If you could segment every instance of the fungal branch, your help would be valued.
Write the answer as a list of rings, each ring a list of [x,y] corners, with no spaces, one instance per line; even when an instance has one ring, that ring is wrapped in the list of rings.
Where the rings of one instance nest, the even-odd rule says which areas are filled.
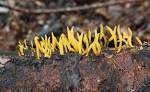
[[[127,31],[127,32],[122,33],[120,29],[120,25],[116,26],[113,28],[106,26],[106,30],[102,24],[100,26],[100,31],[95,30],[94,37],[94,38],[92,41],[91,31],[90,31],[86,34],[82,32],[83,33],[78,33],[78,31],[75,38],[74,27],[68,28],[67,26],[67,37],[63,32],[61,35],[58,40],[53,34],[53,32],[49,38],[46,34],[44,37],[40,37],[36,36],[34,38],[34,42],[31,41],[29,46],[27,45],[26,40],[22,41],[19,42],[18,48],[18,52],[19,56],[25,56],[26,49],[30,51],[32,56],[36,56],[38,60],[39,59],[42,57],[45,57],[50,58],[53,52],[58,51],[59,51],[60,55],[64,55],[65,53],[70,52],[78,53],[82,55],[88,56],[88,54],[92,51],[97,56],[98,56],[102,53],[103,49],[108,48],[109,45],[112,41],[117,52],[118,53],[122,50],[124,46],[130,48],[134,47],[132,40],[133,39],[132,32],[132,31],[129,27]],[[139,37],[136,37],[136,41],[138,42],[141,47],[142,45],[142,43]],[[105,31],[110,34],[110,37],[107,37],[105,33],[106,33]]]

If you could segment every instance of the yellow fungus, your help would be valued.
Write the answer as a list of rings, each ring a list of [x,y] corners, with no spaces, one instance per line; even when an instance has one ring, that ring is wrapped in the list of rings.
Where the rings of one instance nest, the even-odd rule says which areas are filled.
[[[67,52],[67,48],[68,48],[69,51],[71,51],[71,52],[75,52],[74,49],[71,47],[70,43],[65,35],[65,34],[63,34],[61,35],[61,40],[63,40],[63,43],[65,47],[65,50]],[[68,47],[66,48],[66,47]]]
[[[52,51],[54,52],[58,43],[58,42],[56,38],[53,33],[51,33],[52,37],[52,44],[51,48],[52,46]]]
[[[25,48],[23,43],[21,42],[19,42],[18,48],[19,46],[19,51],[18,52],[19,56],[23,56],[24,54],[24,50]]]
[[[61,40],[62,42],[62,46],[64,46],[65,52],[68,52],[67,46],[68,42],[67,39],[64,34],[61,34],[59,41]]]
[[[25,49],[28,49],[27,42],[28,41],[24,40],[24,45]]]
[[[78,41],[79,47],[79,54],[82,54],[82,49],[83,51],[82,47],[83,48],[82,42],[83,44],[82,40],[83,42],[83,32],[82,32],[79,37]]]
[[[98,35],[97,30],[95,30],[95,37],[93,43],[89,46],[88,51],[86,55],[87,56],[91,49],[92,49],[94,53],[96,56],[100,55],[101,49],[100,43],[98,42],[99,34]]]
[[[105,34],[104,33],[104,27],[101,23],[100,28],[100,35],[101,45],[101,47],[102,45],[105,49],[107,45],[107,39]],[[102,39],[104,39],[104,46],[103,46]]]
[[[106,26],[107,29],[111,35],[111,36],[108,40],[108,45],[109,43],[109,42],[114,41],[114,45],[116,49],[117,47],[117,37],[116,33],[117,29],[115,25],[114,30],[112,29],[108,26]]]
[[[122,48],[123,37],[120,30],[120,25],[118,25],[117,28],[118,39],[120,40],[118,40],[119,44],[118,51],[116,52],[120,52]]]
[[[88,38],[90,44],[91,42],[91,31],[89,29],[88,34]]]
[[[139,44],[139,45],[143,45],[142,42],[138,36],[136,36],[136,39]]]
[[[85,45],[85,50],[83,47],[83,51],[82,55],[85,55],[83,54],[87,53],[89,46],[89,42],[86,34],[84,34],[83,41],[83,42]]]
[[[100,55],[101,49],[101,47],[99,43],[95,41],[96,42],[94,42],[89,46],[88,51],[86,55],[87,57],[89,53],[91,49],[92,49],[94,53],[96,56]]]
[[[128,26],[128,33],[129,31],[128,38],[128,43],[130,47],[134,47],[132,44],[132,31]]]
[[[60,55],[64,55],[64,51],[63,44],[62,40],[60,39],[58,44],[59,52],[60,50]]]
[[[123,42],[127,45],[125,46],[130,47],[128,43],[128,35],[125,31],[123,34]]]
[[[68,39],[72,47],[74,48],[75,52],[78,52],[79,51],[79,47],[78,42],[75,38],[74,35],[74,27],[70,28],[72,29],[67,28],[68,35]]]
[[[40,45],[38,39],[39,41],[39,37],[37,36],[35,36],[34,40],[36,48],[37,59],[40,59],[40,50],[39,52]]]
[[[45,37],[40,37],[40,38],[37,36],[34,37],[34,42],[31,41],[30,44],[32,44],[28,46],[26,40],[25,40],[21,42],[20,40],[18,47],[18,52],[19,56],[24,56],[25,54],[25,49],[26,51],[29,47],[31,50],[31,54],[32,56],[36,55],[36,58],[39,59],[43,56],[49,58],[50,58],[53,52],[59,50],[60,54],[60,55],[64,55],[65,53],[70,52],[79,53],[79,54],[88,56],[91,50],[96,56],[98,56],[102,53],[102,49],[108,47],[109,43],[112,41],[114,42],[114,46],[117,50],[117,52],[120,52],[123,47],[123,41],[128,48],[134,47],[132,43],[132,31],[129,27],[128,29],[128,33],[124,32],[125,33],[121,33],[120,25],[114,27],[114,29],[113,29],[108,26],[105,26],[109,34],[110,32],[110,37],[106,37],[104,27],[101,23],[100,28],[100,32],[99,34],[95,29],[94,38],[92,41],[92,34],[90,30],[89,30],[87,34],[84,34],[82,31],[79,35],[79,33],[75,34],[77,35],[77,37],[75,36],[74,31],[74,27],[71,27],[70,30],[67,26],[67,36],[63,33],[62,33],[57,42],[57,38],[53,35],[55,34],[51,33],[51,37],[47,37],[47,35],[43,36]],[[138,36],[136,39],[139,44],[142,48],[142,43]],[[34,46],[36,47],[33,47]]]
[[[31,55],[34,56],[34,54],[35,50],[33,46],[33,42],[31,40],[30,44],[31,42],[31,48],[30,46],[31,51]]]

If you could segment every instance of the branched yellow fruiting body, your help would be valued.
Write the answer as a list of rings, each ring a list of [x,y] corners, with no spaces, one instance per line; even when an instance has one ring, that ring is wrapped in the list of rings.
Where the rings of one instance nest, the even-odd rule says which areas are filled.
[[[48,38],[45,34],[45,38],[41,37],[42,38],[41,45],[41,52],[45,55],[43,56],[49,58],[51,55],[51,50],[50,37]]]
[[[125,46],[130,47],[128,41],[127,42],[128,38],[128,35],[125,31],[123,34],[123,42],[127,45]]]
[[[31,42],[31,48],[30,46],[31,51],[31,55],[34,56],[35,50],[33,46],[33,42],[31,40],[30,44]]]
[[[96,56],[100,55],[101,49],[100,43],[98,42],[99,36],[99,35],[95,29],[95,37],[93,43],[89,46],[88,51],[86,55],[87,57],[89,53],[91,49],[92,49],[94,53]]]
[[[52,32],[51,36],[52,34],[52,51],[54,52],[56,48],[56,45],[58,45],[58,42],[56,38]]]
[[[93,51],[96,56],[98,56],[102,53],[102,49],[105,48],[107,48],[110,42],[114,42],[114,46],[117,50],[117,52],[120,52],[123,47],[123,41],[128,48],[134,47],[132,43],[132,32],[130,28],[128,28],[128,33],[121,33],[120,25],[114,27],[114,29],[113,29],[108,26],[106,26],[107,29],[111,36],[110,37],[106,37],[104,30],[104,27],[101,23],[100,28],[100,33],[96,32],[98,31],[96,29],[94,35],[94,40],[92,40],[91,31],[88,31],[87,35],[82,32],[80,33],[81,34],[77,33],[77,39],[75,36],[74,31],[74,27],[71,27],[71,29],[67,28],[67,37],[66,35],[62,33],[57,42],[57,39],[52,32],[51,36],[51,40],[46,34],[44,37],[40,37],[36,36],[35,35],[34,42],[31,41],[31,46],[28,46],[25,39],[23,42],[19,42],[18,48],[19,46],[19,50],[18,52],[19,56],[24,56],[25,54],[25,50],[29,48],[31,49],[31,52],[32,56],[36,55],[37,59],[39,59],[43,56],[49,58],[50,58],[53,52],[59,49],[60,55],[63,55],[68,52],[80,53],[78,54],[89,56],[87,55],[91,52],[89,51]],[[137,42],[142,46],[142,43],[138,36],[136,38]],[[32,46],[35,45],[35,48]]]
[[[118,25],[117,30],[117,32],[119,40],[118,39],[119,44],[118,51],[116,52],[120,52],[122,48],[123,37],[120,30],[120,25]]]
[[[46,34],[45,37],[46,38],[41,37],[42,41],[39,41],[39,37],[36,36],[34,39],[35,44],[36,48],[37,58],[38,60],[41,56],[40,52],[41,53],[45,54],[44,55],[44,57],[50,58],[51,54],[51,49],[50,38],[47,38]]]
[[[100,34],[101,46],[103,46],[105,49],[107,45],[107,39],[105,34],[104,33],[104,28],[102,24],[100,26]],[[104,43],[103,43],[102,44],[102,39],[104,39]],[[104,44],[104,46],[102,45]]]
[[[18,52],[19,56],[23,56],[24,55],[24,51],[25,47],[24,47],[23,43],[19,42],[18,48],[19,46],[19,51]]]
[[[82,55],[83,55],[88,52],[89,44],[89,42],[86,34],[85,35],[84,33],[83,42],[85,45],[85,50],[83,47],[83,51]]]
[[[61,37],[62,37],[63,43],[65,47],[65,50],[67,52],[67,48],[68,48],[69,51],[71,51],[71,52],[75,52],[75,50],[71,46],[70,42],[68,41],[68,38],[65,36],[65,34],[62,34]],[[66,47],[68,47],[66,48]]]
[[[60,37],[59,41],[58,46],[60,53],[60,55],[64,55],[64,52],[63,43]]]
[[[132,31],[128,26],[128,33],[129,31],[128,38],[128,43],[130,47],[134,47],[132,44]]]
[[[79,54],[82,54],[83,50],[82,52],[83,48],[83,44],[82,46],[83,41],[82,43],[83,39],[83,32],[82,32],[78,39],[79,49]]]
[[[28,41],[24,40],[24,45],[25,49],[28,49],[27,42]]]
[[[89,29],[88,34],[88,38],[90,44],[91,42],[91,31]]]
[[[142,50],[143,49],[142,44],[143,46],[142,42],[138,36],[136,36],[136,39],[140,46],[140,50]]]
[[[39,51],[40,47],[40,44],[38,40],[39,40],[39,37],[37,36],[35,36],[34,40],[36,48],[37,59],[40,59],[41,54],[40,56],[40,49]]]
[[[113,39],[114,43],[115,48],[117,48],[117,34],[116,36],[117,27],[115,26],[113,31],[109,26],[106,26],[107,30],[110,32],[111,36],[108,40],[108,45],[110,41],[111,42]]]
[[[136,36],[136,39],[140,46],[141,45],[142,46],[143,45],[142,42],[138,36]]]
[[[65,52],[69,52],[67,51],[68,49],[67,50],[68,46],[69,43],[65,35],[63,34],[61,34],[59,42],[60,40],[63,41],[58,43],[62,43],[62,46],[64,46]]]
[[[75,39],[74,34],[74,27],[72,27],[71,30],[68,28],[67,27],[68,35],[68,39],[71,45],[75,51],[76,52],[80,51],[79,50],[79,48],[78,41]]]
[[[25,54],[25,50],[29,48],[28,47],[25,39],[22,43],[20,40],[18,47],[19,47],[19,51],[18,52],[19,56],[24,56]]]

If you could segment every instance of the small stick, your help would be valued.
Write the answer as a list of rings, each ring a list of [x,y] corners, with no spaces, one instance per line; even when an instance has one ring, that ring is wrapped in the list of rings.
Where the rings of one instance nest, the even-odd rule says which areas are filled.
[[[72,7],[61,8],[51,9],[30,9],[22,8],[15,6],[17,7],[13,7],[3,3],[0,3],[0,7],[4,7],[14,11],[25,13],[39,14],[43,14],[58,13],[71,12],[76,11],[80,11],[84,10],[93,9],[104,7],[116,5],[120,4],[133,3],[140,3],[144,1],[150,1],[148,0],[141,0],[143,1],[139,0],[121,0],[119,1],[111,1],[103,3],[96,3],[89,5],[78,6]]]

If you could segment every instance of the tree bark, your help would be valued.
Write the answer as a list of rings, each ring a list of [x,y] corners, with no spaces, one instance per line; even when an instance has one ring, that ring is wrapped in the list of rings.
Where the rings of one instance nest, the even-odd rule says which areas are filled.
[[[46,59],[44,58],[40,60],[37,60],[32,57],[28,56],[24,57],[6,57],[8,58],[4,57],[0,58],[3,59],[7,60],[7,62],[3,63],[0,69],[0,92],[149,92],[150,88],[150,46],[144,46],[142,50],[139,50],[139,48],[126,49],[119,53],[115,53],[115,51],[108,50],[104,51],[103,52],[99,57],[94,56],[91,51],[91,53],[88,57],[79,55],[74,53],[67,53],[63,56],[58,55],[58,53],[56,53],[50,58],[52,59]]]

